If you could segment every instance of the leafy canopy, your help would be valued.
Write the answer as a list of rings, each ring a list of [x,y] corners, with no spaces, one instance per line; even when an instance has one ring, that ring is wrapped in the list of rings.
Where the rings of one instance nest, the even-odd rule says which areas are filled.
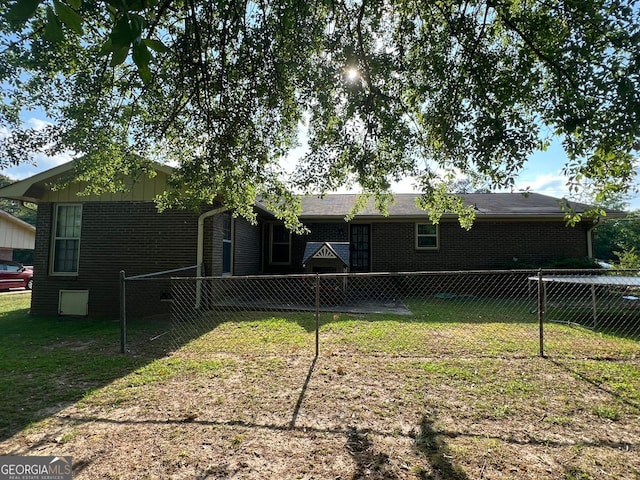
[[[630,211],[624,218],[609,219],[605,221],[596,228],[594,232],[595,253],[596,257],[610,262],[621,261],[627,255],[637,255],[640,251],[640,210]],[[631,268],[639,268],[639,264]]]
[[[73,151],[79,156],[78,177],[91,180],[91,191],[117,188],[120,175],[152,172],[152,160],[178,165],[172,190],[157,200],[160,206],[196,206],[222,198],[228,207],[251,219],[253,199],[260,194],[290,226],[296,225],[297,204],[293,192],[325,192],[358,183],[365,194],[375,194],[383,207],[392,181],[415,175],[424,194],[419,205],[430,209],[435,221],[444,208],[457,211],[467,226],[473,213],[447,195],[446,186],[461,172],[495,187],[511,187],[529,154],[546,146],[552,136],[561,136],[569,161],[563,168],[575,190],[585,183],[597,189],[599,202],[632,187],[640,124],[640,29],[638,0],[263,0],[15,0],[2,3],[0,29],[0,127],[11,131],[0,147],[0,165],[28,160],[29,151]],[[303,124],[310,148],[292,175],[284,175],[279,162],[298,142]],[[21,111],[41,108],[54,123],[45,129],[27,129],[20,122]]]
[[[36,225],[36,212],[37,206],[32,204],[23,205],[17,201],[6,199],[0,199],[0,209],[34,226]],[[9,185],[15,181],[4,175],[0,174],[0,188]]]

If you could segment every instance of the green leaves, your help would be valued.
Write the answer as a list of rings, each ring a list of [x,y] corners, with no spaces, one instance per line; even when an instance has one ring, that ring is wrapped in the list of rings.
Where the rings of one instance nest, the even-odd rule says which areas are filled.
[[[167,47],[160,41],[152,39],[144,39],[143,41],[146,46],[159,53],[167,53],[171,50]]]
[[[113,51],[113,54],[110,63],[110,67],[115,67],[125,62],[129,52],[129,45],[122,47],[117,50]]]
[[[115,19],[113,26],[109,32],[108,37],[99,50],[99,54],[104,55],[111,54],[110,67],[116,67],[126,62],[130,51],[132,61],[136,65],[139,76],[145,84],[150,84],[152,77],[152,71],[150,65],[153,58],[150,49],[159,54],[166,54],[170,50],[160,40],[149,38],[144,38],[144,32],[147,27],[147,18],[142,13],[157,5],[157,0],[134,0],[124,1],[118,0],[108,2],[108,8]],[[43,38],[52,43],[59,43],[65,40],[65,30],[70,31],[79,36],[84,36],[85,12],[79,13],[82,6],[82,0],[52,0],[52,5],[46,5]],[[6,19],[17,24],[22,24],[35,17],[37,10],[44,0],[19,0],[7,11]]]
[[[46,22],[44,26],[43,36],[50,42],[61,42],[64,38],[64,32],[63,25],[78,35],[82,36],[84,32],[82,27],[83,17],[75,11],[81,7],[81,0],[68,0],[69,5],[59,0],[53,0],[53,9],[49,4],[46,8]],[[6,17],[8,21],[23,24],[35,16],[42,0],[18,0],[9,10]]]
[[[64,33],[62,28],[62,24],[51,7],[47,7],[46,16],[48,22],[45,24],[44,37],[51,42],[61,42],[64,38]]]
[[[141,38],[146,27],[146,20],[143,16],[136,14],[128,13],[123,15],[116,21],[107,41],[101,48],[100,53],[105,54],[113,53],[110,63],[110,67],[115,67],[124,63],[128,57],[130,49],[132,53],[132,59],[137,68],[138,74],[145,84],[150,84],[152,77],[152,73],[150,65],[153,58],[149,48],[158,53],[166,53],[170,51],[161,41],[147,38]]]
[[[146,23],[145,18],[137,14],[123,15],[117,20],[109,37],[113,45],[114,50],[127,46],[140,41],[143,29]]]
[[[540,2],[425,2],[377,1],[299,2],[272,0],[266,2],[208,1],[109,0],[99,3],[77,0],[14,0],[6,14],[5,44],[13,44],[0,90],[11,105],[0,114],[14,123],[21,108],[45,108],[60,125],[60,147],[96,154],[110,146],[181,165],[172,202],[195,206],[220,198],[248,216],[253,195],[272,193],[274,205],[287,205],[287,191],[318,192],[354,187],[383,200],[394,181],[414,176],[426,194],[423,205],[438,213],[438,205],[457,211],[465,227],[471,223],[473,213],[446,198],[446,179],[469,173],[493,188],[511,188],[526,160],[555,134],[561,137],[570,163],[566,168],[570,188],[584,189],[585,182],[598,188],[597,199],[628,191],[634,180],[640,124],[640,79],[638,72],[640,27],[636,0],[603,3],[596,0]],[[302,140],[309,146],[296,165],[288,160],[286,174],[278,165]],[[344,72],[355,67],[359,76],[349,81]]]
[[[149,63],[151,59],[151,55],[145,43],[141,42],[134,44],[132,57],[134,62],[138,68],[138,73],[145,84],[150,84],[152,77],[151,71],[149,67]]]
[[[83,30],[82,26],[83,20],[81,16],[73,9],[67,5],[58,0],[54,0],[54,4],[55,12],[59,20],[63,23],[70,29],[79,35],[83,35]],[[80,0],[76,0],[73,4],[78,5],[74,8],[80,8]]]
[[[9,10],[7,14],[7,21],[14,22],[19,24],[23,24],[33,16],[41,2],[41,0],[18,0]]]

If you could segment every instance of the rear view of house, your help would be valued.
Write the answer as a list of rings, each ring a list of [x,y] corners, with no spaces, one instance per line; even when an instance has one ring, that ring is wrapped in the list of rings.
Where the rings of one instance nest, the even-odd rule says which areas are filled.
[[[86,313],[91,316],[117,316],[119,305],[119,272],[124,269],[129,276],[199,265],[199,274],[208,276],[299,273],[304,272],[359,272],[453,270],[508,268],[516,260],[534,263],[562,257],[583,258],[592,256],[591,236],[596,220],[586,219],[574,227],[566,227],[560,199],[534,194],[467,194],[462,198],[476,209],[476,222],[470,231],[461,229],[455,216],[445,214],[438,225],[431,224],[426,213],[415,206],[416,194],[399,194],[390,208],[388,216],[383,216],[370,205],[349,222],[344,219],[356,200],[356,195],[329,195],[323,198],[311,197],[304,198],[301,219],[310,231],[304,235],[292,235],[258,200],[255,205],[257,224],[235,217],[219,205],[210,205],[198,211],[170,210],[158,213],[153,199],[167,189],[171,168],[157,165],[157,176],[129,182],[129,192],[96,196],[78,196],[84,185],[70,184],[65,188],[51,189],[52,185],[74,172],[71,162],[0,189],[0,197],[38,203],[38,214],[34,256],[35,288],[32,297],[32,313],[49,315],[64,314],[60,301],[67,293],[86,302]],[[588,206],[573,204],[574,210],[583,211]]]

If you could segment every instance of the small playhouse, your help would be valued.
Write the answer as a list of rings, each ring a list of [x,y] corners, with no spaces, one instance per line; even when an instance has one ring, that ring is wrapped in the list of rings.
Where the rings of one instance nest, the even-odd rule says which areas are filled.
[[[318,274],[329,273],[345,273],[349,272],[350,259],[350,244],[347,242],[307,242],[303,256],[302,265],[306,273],[314,273]],[[345,301],[347,286],[347,278],[334,278],[332,279],[327,279],[321,283],[320,290],[321,299],[323,303],[332,304],[339,304]]]
[[[307,242],[303,256],[302,265],[306,273],[345,273],[349,271],[350,257],[350,247],[349,242]]]

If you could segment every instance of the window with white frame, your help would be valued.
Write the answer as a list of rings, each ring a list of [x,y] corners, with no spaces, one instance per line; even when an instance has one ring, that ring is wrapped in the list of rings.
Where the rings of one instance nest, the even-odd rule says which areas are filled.
[[[230,214],[223,214],[223,229],[222,252],[223,256],[222,261],[222,274],[232,274],[232,218]]]
[[[416,233],[416,249],[423,250],[434,250],[439,248],[439,229],[437,224],[425,223],[417,223],[415,231]]]
[[[270,264],[278,264],[287,265],[291,263],[291,233],[282,225],[271,224],[270,233]]]
[[[56,207],[51,258],[51,273],[59,275],[77,275],[78,273],[80,242],[82,215],[82,205],[76,204],[58,205]]]

